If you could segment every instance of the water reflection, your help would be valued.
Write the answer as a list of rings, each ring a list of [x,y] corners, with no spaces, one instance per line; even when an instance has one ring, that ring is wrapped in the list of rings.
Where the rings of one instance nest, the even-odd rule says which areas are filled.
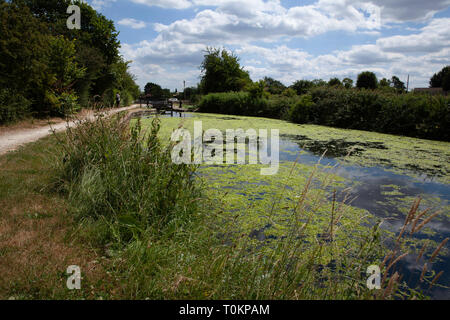
[[[280,142],[280,160],[288,161],[311,165],[316,164],[321,158],[327,147],[331,147],[331,152],[327,151],[320,163],[326,166],[330,166],[334,168],[324,168],[348,180],[347,185],[352,187],[351,195],[352,205],[364,209],[381,218],[389,218],[384,222],[384,227],[392,231],[398,231],[403,225],[406,213],[399,208],[403,200],[418,197],[439,199],[439,202],[434,209],[444,208],[450,204],[450,185],[434,181],[430,172],[420,172],[420,168],[411,168],[416,174],[419,170],[420,174],[413,177],[408,175],[408,170],[404,170],[404,174],[392,172],[389,164],[372,167],[365,167],[340,163],[338,159],[344,157],[350,152],[363,152],[358,148],[361,144],[346,144],[336,140],[326,144],[310,142],[303,138],[299,143],[299,136],[292,140],[285,136]],[[450,299],[450,290],[446,288],[434,287],[428,292],[428,284],[421,284],[419,280],[424,262],[423,258],[417,262],[411,255],[410,258],[400,262],[397,266],[406,281],[412,288],[419,287],[436,299]],[[444,211],[440,218],[431,222],[427,226],[433,230],[436,234],[420,234],[414,236],[419,239],[432,239],[439,243],[444,239],[450,236],[450,222]],[[438,271],[442,270],[445,272],[438,282],[446,286],[450,286],[450,256],[448,252],[440,261],[434,261],[432,268]],[[369,146],[381,149],[385,147],[381,144]],[[423,204],[419,209],[424,210]],[[342,194],[339,200],[344,199]]]

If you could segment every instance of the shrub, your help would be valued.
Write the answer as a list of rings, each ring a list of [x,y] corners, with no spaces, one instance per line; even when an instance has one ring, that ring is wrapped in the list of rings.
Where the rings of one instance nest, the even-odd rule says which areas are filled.
[[[338,127],[404,135],[416,137],[449,141],[450,137],[447,129],[450,123],[450,115],[449,110],[450,98],[441,96],[428,96],[408,94],[399,95],[382,91],[362,90],[351,90],[327,88],[316,88],[311,90],[311,95],[314,106],[310,105],[308,100],[303,101],[290,110],[288,119],[297,123],[311,123]]]
[[[267,100],[257,97],[255,97],[251,94],[247,92],[230,92],[226,93],[214,93],[203,96],[199,104],[199,112],[224,114],[243,115],[262,115],[267,107]]]
[[[81,108],[78,102],[78,98],[75,94],[66,92],[64,92],[58,97],[59,103],[59,110],[58,114],[64,116],[71,115],[79,111]]]
[[[264,116],[272,118],[283,119],[287,120],[291,118],[289,118],[289,111],[296,102],[299,101],[300,97],[296,95],[291,97],[283,96],[285,95],[272,95],[268,101],[267,109],[264,111]]]
[[[102,107],[107,108],[113,108],[115,105],[116,93],[114,89],[110,88],[106,90],[105,91],[102,96]]]
[[[297,103],[296,103],[290,107],[288,116],[291,121],[298,123],[308,123],[313,121],[314,117],[314,109],[315,105],[310,95],[302,95]]]
[[[13,122],[24,118],[30,115],[30,110],[31,102],[21,95],[16,93],[9,89],[5,89],[1,88],[0,91],[0,124],[4,124]]]
[[[121,105],[125,107],[131,105],[133,102],[134,101],[133,96],[129,91],[122,91],[121,94]]]
[[[283,91],[282,95],[288,97],[293,97],[297,95],[297,93],[294,89],[290,88],[288,88]]]

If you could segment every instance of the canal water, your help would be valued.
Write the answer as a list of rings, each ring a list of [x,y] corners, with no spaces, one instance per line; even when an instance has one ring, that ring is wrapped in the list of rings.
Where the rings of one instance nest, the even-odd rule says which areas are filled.
[[[446,179],[442,179],[442,172],[437,172],[424,171],[419,168],[403,168],[399,170],[388,163],[372,164],[366,166],[344,161],[352,144],[341,140],[324,142],[320,141],[313,141],[303,136],[287,135],[281,135],[279,149],[281,162],[296,162],[306,165],[316,165],[319,161],[323,168],[345,179],[345,188],[351,187],[350,196],[352,200],[351,205],[368,211],[372,214],[385,220],[383,227],[391,231],[398,232],[403,225],[407,213],[414,199],[420,196],[423,200],[420,210],[430,207],[435,211],[442,210],[441,214],[427,225],[432,231],[413,235],[420,239],[429,239],[434,241],[438,244],[444,239],[450,236],[450,222],[448,209],[450,204],[450,185]],[[396,268],[404,276],[403,280],[412,288],[420,287],[425,293],[435,299],[450,299],[450,264],[449,243],[447,243],[440,258],[434,261],[429,268],[438,272],[445,271],[439,281],[440,285],[428,290],[428,284],[420,283],[419,280],[425,260],[406,259],[400,262]],[[358,142],[360,146],[383,150],[384,146],[382,142]],[[188,113],[169,113],[161,117],[195,118],[196,114]],[[247,199],[251,201],[259,201],[265,196],[262,192],[259,198]],[[222,120],[239,120],[239,118],[229,117]],[[356,147],[353,152],[364,152]],[[260,239],[265,239],[262,233]]]
[[[393,172],[390,166],[375,166],[367,167],[355,165],[348,165],[339,161],[339,157],[322,156],[326,146],[322,148],[304,149],[305,147],[302,143],[294,138],[282,137],[280,143],[280,161],[295,161],[305,164],[313,165],[319,162],[333,167],[333,173],[345,178],[351,190],[352,205],[367,210],[374,215],[385,219],[384,227],[392,231],[399,231],[403,225],[405,217],[405,210],[401,211],[399,207],[412,204],[404,200],[419,197],[434,200],[433,210],[442,210],[440,217],[428,225],[435,232],[417,236],[431,239],[439,243],[444,239],[450,236],[450,220],[446,211],[450,203],[450,185],[436,181],[435,177],[426,173],[414,172],[414,176],[407,174],[412,172],[404,171],[403,173]],[[435,287],[428,291],[428,285],[421,284],[419,280],[424,260],[417,261],[413,260],[401,262],[398,266],[405,279],[411,287],[419,287],[436,299],[450,299],[450,289],[441,287]],[[450,288],[450,256],[447,249],[447,255],[441,256],[440,260],[434,263],[433,269],[444,272],[439,282],[445,286]],[[342,156],[345,152],[341,153],[336,152]],[[450,247],[447,242],[446,248]]]

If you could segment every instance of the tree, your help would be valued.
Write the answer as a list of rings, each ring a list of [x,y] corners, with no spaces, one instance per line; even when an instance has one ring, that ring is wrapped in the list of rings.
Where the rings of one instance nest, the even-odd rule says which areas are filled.
[[[322,87],[327,86],[328,83],[322,79],[316,79],[312,81],[313,86],[318,87]]]
[[[126,106],[139,96],[140,92],[139,87],[135,82],[134,76],[128,72],[129,65],[132,61],[124,61],[121,57],[119,61],[111,65],[111,71],[114,79],[113,86],[121,95],[123,101]]]
[[[279,81],[269,77],[265,77],[263,81],[264,81],[267,91],[271,94],[281,94],[286,88],[286,86]]]
[[[376,76],[374,72],[366,71],[359,74],[358,77],[356,87],[362,89],[360,88],[371,89],[376,89],[378,85],[378,81]]]
[[[129,101],[139,90],[132,75],[128,71],[128,63],[123,61],[119,54],[120,43],[113,22],[95,11],[91,6],[78,0],[0,0],[0,87],[10,95],[18,96],[10,101],[28,101],[35,115],[61,115],[74,110],[74,106],[78,108],[80,100],[86,107],[91,97],[95,95],[108,96],[110,101],[115,91],[119,90],[124,93],[125,101]],[[66,11],[68,6],[73,3],[81,8],[81,30],[69,30],[66,25],[68,15]]]
[[[36,95],[42,96],[45,87],[49,85],[47,58],[48,54],[49,38],[46,26],[33,16],[28,8],[22,3],[10,3],[2,1],[0,4],[0,87],[9,89],[31,99],[36,101]],[[26,42],[23,36],[26,35]]]
[[[182,95],[184,99],[189,100],[194,100],[194,97],[199,94],[199,91],[197,87],[188,87],[186,88],[185,89],[183,95]]]
[[[397,92],[402,93],[407,90],[406,89],[405,83],[400,80],[397,76],[393,76],[391,79],[390,83],[397,91]]]
[[[353,80],[349,78],[344,78],[343,81],[342,81],[345,88],[350,89],[353,87]]]
[[[314,85],[313,82],[306,80],[299,80],[295,82],[294,83],[294,84],[289,87],[293,89],[297,92],[298,95],[302,95],[307,93]]]
[[[84,103],[87,103],[89,97],[97,94],[101,95],[108,91],[114,90],[112,88],[117,81],[114,77],[117,74],[112,69],[114,64],[120,61],[119,51],[120,43],[118,39],[118,33],[115,28],[113,21],[106,19],[104,16],[97,12],[88,4],[79,0],[12,0],[12,2],[23,3],[29,8],[34,16],[47,25],[48,32],[54,36],[62,35],[67,39],[72,40],[76,40],[76,59],[79,64],[86,68],[85,76],[82,80],[78,82],[75,88]],[[81,30],[69,30],[66,25],[68,16],[66,12],[68,6],[73,3],[79,5],[81,12]]]
[[[54,77],[54,84],[53,84],[55,91],[61,93],[71,89],[75,83],[76,80],[82,78],[85,73],[85,69],[79,66],[75,59],[76,50],[74,42],[67,39],[62,36],[53,37],[51,36],[49,48],[49,57],[48,66]]]
[[[151,98],[154,100],[158,100],[163,98],[163,90],[161,86],[157,84],[149,82],[149,83],[146,84],[144,88],[144,93],[147,95],[151,95]]]
[[[282,95],[288,97],[294,97],[298,94],[297,93],[293,88],[288,88],[283,91]]]
[[[444,91],[450,91],[450,73],[446,73],[443,78],[442,86]]]
[[[384,78],[380,80],[379,85],[379,86],[383,88],[386,87],[390,87],[390,80],[389,80],[385,78]]]
[[[204,57],[204,59],[201,65],[202,76],[200,84],[203,93],[206,94],[214,92],[219,92],[240,91],[247,85],[251,83],[249,74],[240,66],[238,57],[232,53],[230,53],[224,49],[223,50],[212,48],[207,48]]]
[[[333,87],[338,87],[342,86],[342,82],[337,78],[333,78],[329,80],[328,85],[328,86]]]
[[[442,70],[435,74],[433,76],[430,80],[430,87],[435,88],[442,88],[446,91],[450,91],[450,78],[449,80],[450,74],[450,66],[445,66]],[[444,85],[446,85],[445,87],[444,89]]]

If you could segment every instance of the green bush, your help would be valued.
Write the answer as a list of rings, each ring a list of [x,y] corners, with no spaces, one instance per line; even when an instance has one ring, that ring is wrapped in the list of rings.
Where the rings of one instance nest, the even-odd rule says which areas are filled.
[[[382,89],[376,90],[356,89],[352,90],[336,87],[316,87],[309,90],[309,94],[298,96],[273,95],[266,99],[247,92],[216,93],[203,96],[199,104],[199,112],[240,115],[258,116],[288,120],[297,123],[308,123],[345,128],[372,131],[430,139],[450,141],[450,135],[447,129],[450,125],[450,97],[408,94],[398,94],[394,91]]]
[[[13,122],[24,118],[28,116],[30,111],[31,102],[21,95],[13,92],[9,89],[5,89],[1,88],[0,91],[0,124],[4,124]]]
[[[313,115],[314,107],[315,106],[311,96],[309,95],[303,95],[298,102],[291,106],[289,110],[288,117],[291,121],[298,123],[307,123],[311,122],[312,118],[310,117]]]
[[[334,88],[313,88],[310,93],[314,105],[309,104],[309,98],[303,98],[295,107],[290,109],[288,120],[298,123],[311,123],[337,127],[372,131],[448,141],[450,140],[450,136],[447,129],[450,124],[450,115],[449,111],[450,101],[449,97],[406,94],[399,95],[383,91],[363,90],[350,90]]]
[[[113,108],[115,105],[116,93],[114,89],[110,88],[106,90],[105,91],[102,96],[102,106],[105,108]]]
[[[58,97],[59,103],[59,110],[58,114],[64,116],[71,115],[81,110],[81,108],[78,102],[78,98],[75,94],[66,92],[64,92]]]
[[[289,114],[288,116],[289,111],[295,103],[299,100],[299,96],[295,95],[290,97],[282,95],[272,95],[268,101],[267,107],[264,113],[264,116],[272,118],[282,119],[289,120]]]
[[[226,93],[214,93],[203,96],[199,104],[199,112],[224,114],[243,115],[263,115],[265,110],[267,109],[267,100],[253,96],[247,92],[230,92]]]
[[[125,107],[126,106],[128,106],[132,104],[134,100],[132,94],[130,92],[126,91],[123,91],[121,95],[121,105]]]

